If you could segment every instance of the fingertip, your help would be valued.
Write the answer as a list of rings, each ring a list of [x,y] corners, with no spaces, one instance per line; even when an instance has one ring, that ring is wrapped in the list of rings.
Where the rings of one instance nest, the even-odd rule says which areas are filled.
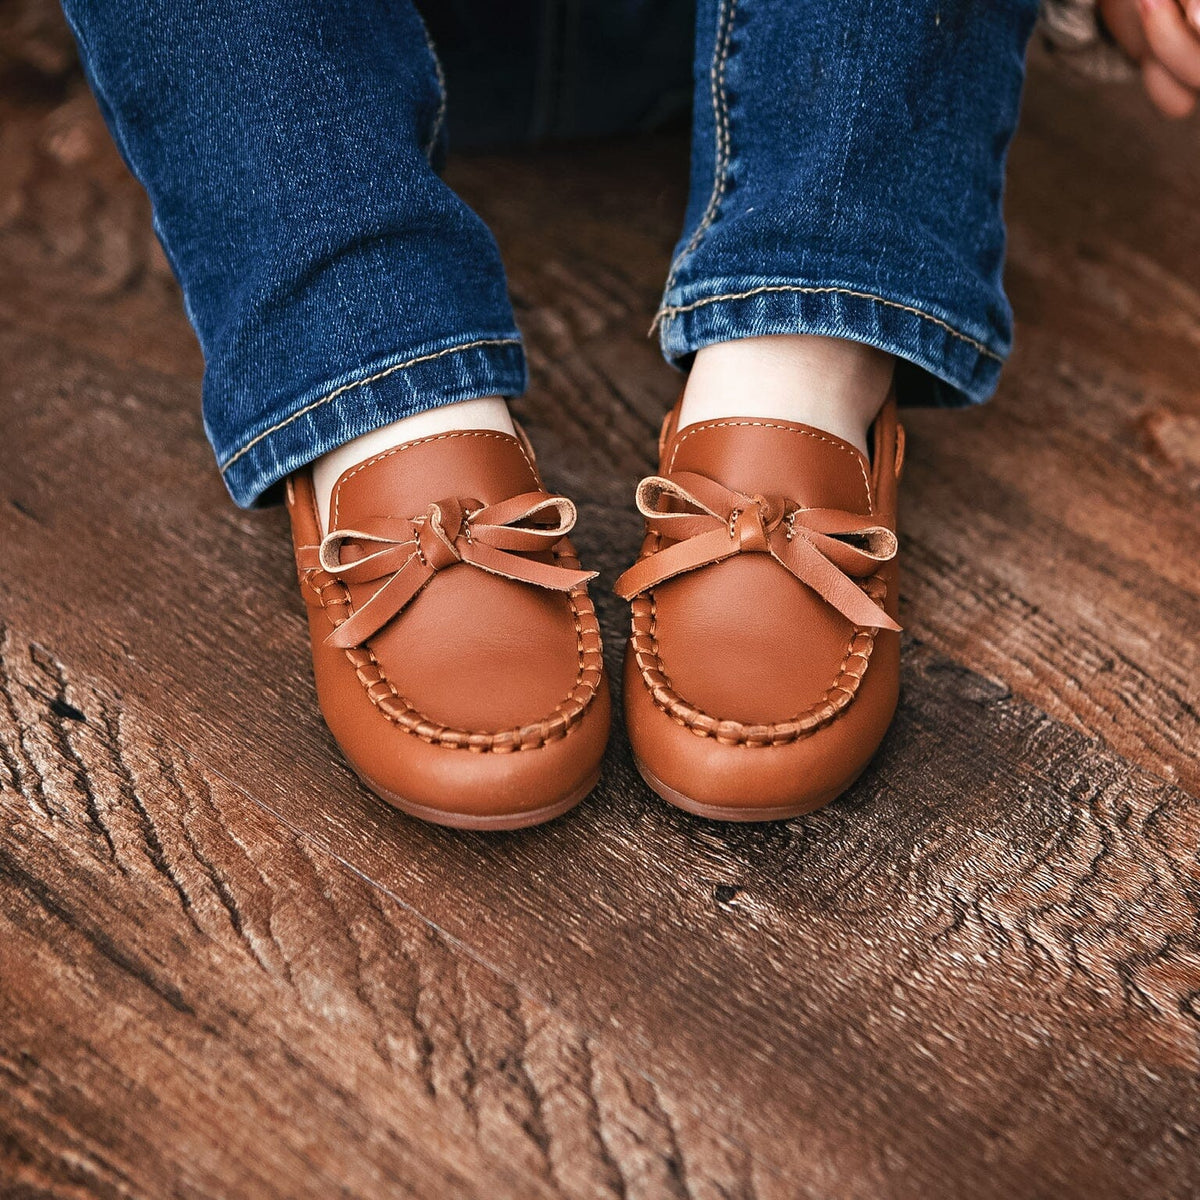
[[[1196,94],[1181,83],[1155,58],[1143,63],[1142,72],[1143,84],[1149,98],[1162,114],[1171,119],[1181,119],[1191,114],[1196,106]]]
[[[1190,89],[1200,88],[1200,41],[1193,26],[1185,17],[1183,5],[1177,0],[1138,0],[1138,6],[1149,50],[1176,79]]]

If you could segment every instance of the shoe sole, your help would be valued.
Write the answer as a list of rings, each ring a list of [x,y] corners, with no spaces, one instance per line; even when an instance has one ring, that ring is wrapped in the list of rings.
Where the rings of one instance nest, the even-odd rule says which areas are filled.
[[[723,806],[704,803],[687,796],[659,780],[635,754],[634,762],[645,783],[664,801],[693,815],[716,821],[750,823],[763,823],[792,819],[812,812],[830,803],[853,785],[865,769],[866,764],[845,782],[787,807],[754,808],[742,806]]]
[[[407,799],[381,786],[359,771],[355,772],[366,787],[390,805],[410,816],[435,825],[458,829],[480,831],[503,831],[520,829],[543,824],[562,815],[578,805],[598,784],[601,769],[597,768],[585,783],[560,800],[539,808],[515,813],[483,814],[449,811],[423,805]]]

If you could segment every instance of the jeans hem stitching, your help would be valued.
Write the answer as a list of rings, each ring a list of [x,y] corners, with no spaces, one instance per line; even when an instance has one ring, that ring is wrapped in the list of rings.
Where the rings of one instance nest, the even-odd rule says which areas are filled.
[[[945,321],[919,308],[869,292],[837,286],[777,285],[765,285],[741,292],[705,297],[687,304],[674,306],[663,305],[656,315],[656,324],[673,319],[679,315],[716,302],[746,299],[761,294],[788,292],[808,294],[838,294],[863,299],[868,299],[917,316],[936,325],[946,332],[968,344],[980,353],[998,362],[1003,362],[1003,357],[978,340],[960,331]]]
[[[220,465],[219,470],[223,474],[245,454],[262,441],[301,417],[341,395],[358,387],[375,382],[398,371],[455,353],[485,346],[520,345],[519,338],[508,338],[480,339],[448,347],[394,364],[369,376],[350,382],[335,389],[306,405],[251,439]]]

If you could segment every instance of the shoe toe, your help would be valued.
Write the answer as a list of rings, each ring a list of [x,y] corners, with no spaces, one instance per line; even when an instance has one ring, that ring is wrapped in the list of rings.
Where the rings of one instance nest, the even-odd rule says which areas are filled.
[[[899,637],[893,633],[876,634],[870,662],[852,703],[806,732],[799,727],[782,741],[777,727],[697,718],[673,708],[668,697],[648,684],[632,640],[625,662],[626,721],[635,759],[648,784],[666,800],[696,814],[716,819],[753,821],[791,818],[817,809],[849,787],[861,773],[877,749],[894,715],[898,694]]]
[[[602,681],[586,710],[566,731],[544,740],[527,739],[519,748],[472,749],[426,738],[373,715],[339,721],[335,713],[325,714],[346,759],[368,787],[400,810],[434,823],[463,828],[506,829],[541,823],[571,808],[586,796],[596,783],[609,731],[610,709],[607,685]]]

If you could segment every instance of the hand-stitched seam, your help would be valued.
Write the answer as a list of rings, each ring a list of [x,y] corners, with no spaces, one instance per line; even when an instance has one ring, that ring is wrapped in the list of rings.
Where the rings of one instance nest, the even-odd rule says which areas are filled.
[[[715,219],[727,186],[731,146],[729,112],[725,84],[725,73],[732,41],[732,29],[737,0],[722,0],[718,15],[717,43],[714,49],[715,60],[710,71],[710,90],[714,119],[715,141],[713,186],[705,212],[687,244],[673,263],[664,290],[669,290],[683,264],[700,243],[705,233]],[[655,320],[655,326],[662,315],[661,309]]]
[[[571,689],[547,716],[527,725],[496,732],[458,730],[449,726],[442,726],[435,737],[428,738],[401,724],[402,731],[455,748],[464,748],[460,738],[466,737],[472,742],[465,747],[481,751],[504,749],[528,750],[538,748],[567,735],[576,727],[597,688],[586,684],[583,678],[587,670],[583,627],[580,613],[572,597],[571,602],[579,659],[579,669]],[[385,684],[393,697],[419,719],[416,724],[437,724],[424,715],[405,697],[399,694],[369,647],[363,646],[379,676],[377,681]],[[523,739],[521,734],[540,725],[540,739],[532,741]],[[561,731],[556,731],[553,722],[560,715],[564,721]],[[380,710],[382,715],[394,724],[400,724],[399,720]],[[378,705],[361,676],[371,702]]]
[[[479,752],[535,749],[566,736],[577,726],[598,689],[602,671],[599,663],[589,668],[588,659],[601,657],[598,620],[587,592],[578,596],[568,593],[576,635],[578,662],[577,674],[570,690],[548,715],[534,722],[500,731],[474,731],[457,729],[432,720],[419,710],[409,699],[398,692],[369,646],[350,647],[344,652],[368,698],[384,718],[406,733],[447,748],[472,750]],[[319,588],[310,583],[319,596],[322,609],[333,626],[340,624],[328,613],[331,606],[352,608],[349,590],[341,580],[331,578]],[[382,683],[392,698],[405,710],[399,714],[388,713],[372,689]],[[378,676],[368,682],[356,658],[363,654]],[[334,583],[341,589],[342,599],[327,602],[323,593]],[[596,633],[597,649],[588,651],[584,642],[587,631]],[[536,727],[541,736],[527,740],[522,735]],[[589,669],[596,673],[591,683],[586,679]],[[556,727],[553,723],[561,715],[563,725]],[[555,550],[555,559],[567,557]]]
[[[331,527],[337,529],[341,489],[343,485],[363,470],[391,456],[423,445],[442,440],[465,437],[488,438],[512,441],[515,440],[525,461],[536,481],[540,481],[535,467],[519,438],[500,431],[478,430],[458,430],[424,437],[389,448],[362,462],[338,480],[334,490],[331,523]]]
[[[868,299],[917,316],[936,325],[954,337],[968,344],[980,353],[998,362],[1003,362],[1002,356],[974,338],[960,331],[945,321],[919,308],[869,292],[844,287],[830,286],[786,285],[765,285],[740,292],[705,297],[684,305],[662,306],[656,315],[655,322],[670,321],[677,315],[717,302],[746,299],[761,294],[787,292],[810,294],[838,294],[863,299]]]
[[[397,363],[371,375],[345,384],[304,406],[250,440],[223,463],[219,468],[222,475],[239,459],[261,441],[274,434],[294,421],[350,390],[378,381],[398,371],[438,359],[447,355],[486,346],[519,345],[519,338],[490,338],[459,344]]]
[[[867,497],[869,513],[874,513],[874,502],[870,481],[864,464],[860,455],[850,447],[823,435],[815,430],[794,428],[769,421],[749,419],[741,420],[729,419],[702,423],[687,426],[677,439],[672,449],[670,459],[667,465],[667,474],[673,469],[679,449],[692,433],[710,429],[730,427],[763,427],[806,436],[822,441],[851,456],[862,473]]]
[[[656,706],[668,716],[697,735],[715,738],[723,744],[743,745],[751,748],[785,745],[809,736],[830,723],[848,707],[855,697],[868,668],[875,641],[876,630],[855,626],[832,683],[818,701],[787,721],[749,725],[739,721],[714,717],[686,701],[673,687],[657,648],[657,606],[653,591],[634,598],[632,610],[631,628],[635,657],[643,682]],[[867,582],[875,585],[875,599],[881,603],[886,596],[886,583],[876,574]],[[650,638],[651,650],[645,651],[637,645],[643,632]],[[859,658],[863,665],[857,673],[849,669],[850,660]],[[664,679],[661,684],[651,681],[650,673],[656,673]],[[649,623],[644,631],[638,625],[647,615]],[[842,680],[848,680],[852,686],[845,686]]]

